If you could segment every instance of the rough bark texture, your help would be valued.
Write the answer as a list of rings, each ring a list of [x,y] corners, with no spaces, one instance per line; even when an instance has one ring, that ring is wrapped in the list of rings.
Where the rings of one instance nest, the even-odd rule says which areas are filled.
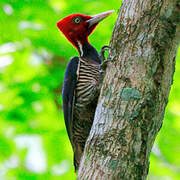
[[[179,27],[180,21],[180,0],[124,0],[120,10],[119,15],[113,33],[111,43],[112,49],[108,58],[114,61],[108,64],[101,93],[96,111],[94,123],[87,141],[83,157],[82,157],[77,179],[84,180],[131,180],[135,179],[137,180],[146,179],[149,167],[149,156],[156,136],[162,125],[166,104],[167,106],[168,98],[173,79],[173,75],[175,68],[175,58],[179,39],[180,31]]]

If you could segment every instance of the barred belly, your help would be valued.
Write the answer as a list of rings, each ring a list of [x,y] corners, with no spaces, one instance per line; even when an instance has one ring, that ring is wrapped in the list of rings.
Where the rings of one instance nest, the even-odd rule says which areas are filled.
[[[83,150],[85,142],[89,134],[93,121],[97,103],[98,98],[99,94],[99,79],[100,75],[99,70],[99,65],[97,64],[91,64],[89,63],[85,60],[81,59],[79,65],[78,73],[78,77],[75,94],[75,98],[73,116],[73,135],[74,133],[73,141],[80,145],[81,146],[81,150]]]

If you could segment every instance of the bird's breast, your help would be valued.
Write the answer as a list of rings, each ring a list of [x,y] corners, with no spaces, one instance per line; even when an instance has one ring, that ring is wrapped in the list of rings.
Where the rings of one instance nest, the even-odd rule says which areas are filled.
[[[99,65],[97,64],[90,63],[87,61],[83,59],[82,58],[79,62],[78,74],[76,87],[75,98],[75,106],[80,107],[84,107],[88,104],[89,104],[99,95],[99,91],[98,86],[100,74],[99,69]]]

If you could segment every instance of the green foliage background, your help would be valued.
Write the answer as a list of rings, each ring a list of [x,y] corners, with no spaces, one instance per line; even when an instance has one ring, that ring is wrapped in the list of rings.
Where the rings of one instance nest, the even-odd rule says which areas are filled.
[[[118,12],[121,2],[116,0],[77,0],[68,0],[1,0],[0,3],[0,180],[46,180],[75,179],[75,176],[72,163],[72,150],[65,129],[62,111],[62,100],[61,93],[63,77],[66,65],[71,57],[78,55],[76,51],[68,42],[58,30],[56,26],[56,22],[67,15],[78,12],[90,15],[113,9]],[[179,94],[180,90],[180,82],[177,77],[180,77],[180,48],[177,57],[176,71],[163,126],[159,134],[151,154],[149,180],[171,179],[176,180],[180,179],[180,147],[179,143],[180,139],[180,98]],[[102,22],[91,36],[90,41],[99,51],[101,46],[109,43],[114,24],[118,13],[114,13],[113,15]]]

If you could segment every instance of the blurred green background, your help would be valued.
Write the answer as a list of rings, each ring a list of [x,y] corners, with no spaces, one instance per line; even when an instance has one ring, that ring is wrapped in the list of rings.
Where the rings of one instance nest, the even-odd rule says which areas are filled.
[[[113,9],[118,12],[121,2],[116,0],[77,0],[68,0],[0,0],[0,180],[58,180],[63,179],[73,180],[75,177],[72,160],[72,149],[65,129],[62,111],[62,98],[61,94],[62,84],[65,68],[70,58],[78,55],[76,51],[59,31],[56,26],[56,22],[67,15],[74,13],[82,13],[90,15]],[[163,126],[158,136],[151,155],[150,164],[149,180],[176,180],[180,179],[180,97],[180,82],[177,77],[180,77],[180,49],[179,49],[174,80],[164,121]],[[118,13],[114,13],[113,15],[102,22],[91,36],[90,41],[99,51],[101,46],[109,43],[114,24]]]

